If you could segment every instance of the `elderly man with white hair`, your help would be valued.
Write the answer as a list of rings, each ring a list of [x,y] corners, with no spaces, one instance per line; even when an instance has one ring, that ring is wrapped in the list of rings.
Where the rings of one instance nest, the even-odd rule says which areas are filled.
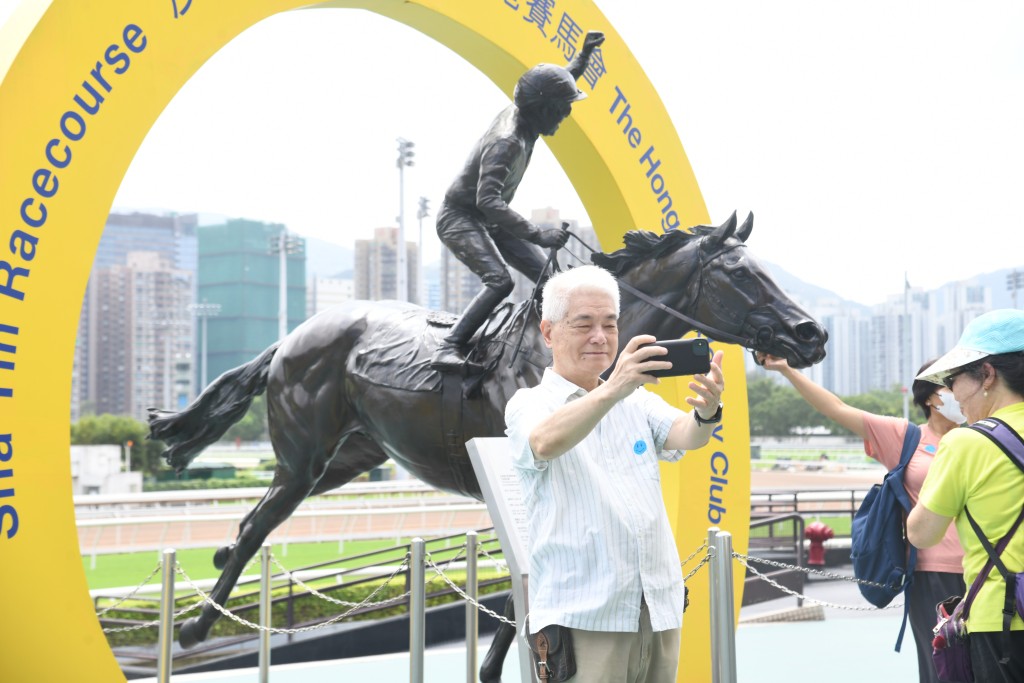
[[[707,375],[695,375],[689,385],[696,395],[686,399],[693,411],[679,410],[642,386],[660,381],[649,372],[670,369],[671,363],[659,359],[666,351],[658,345],[640,346],[657,340],[651,335],[639,335],[626,342],[617,360],[619,293],[615,278],[596,266],[582,266],[552,277],[544,286],[541,331],[554,359],[538,386],[517,391],[506,407],[507,431],[529,514],[531,576],[529,631],[564,638],[575,650],[576,674],[571,680],[592,682],[675,682],[685,595],[679,559],[661,496],[658,460],[677,461],[686,450],[704,446],[721,419],[724,382],[721,366],[722,351],[715,353]],[[600,375],[615,364],[606,381]]]

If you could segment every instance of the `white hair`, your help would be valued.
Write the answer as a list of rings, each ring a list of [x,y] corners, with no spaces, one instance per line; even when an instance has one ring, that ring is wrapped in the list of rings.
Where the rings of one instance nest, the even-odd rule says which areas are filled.
[[[554,323],[561,321],[567,314],[572,293],[582,290],[598,291],[607,294],[612,298],[617,315],[620,305],[620,296],[617,280],[607,271],[595,265],[583,265],[560,273],[549,279],[543,289],[542,319]]]

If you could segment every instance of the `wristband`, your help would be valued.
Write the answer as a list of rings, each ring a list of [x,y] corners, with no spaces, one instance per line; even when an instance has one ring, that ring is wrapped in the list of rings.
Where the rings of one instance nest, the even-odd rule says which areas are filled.
[[[696,423],[701,426],[709,424],[716,424],[722,421],[722,417],[723,405],[720,401],[716,413],[711,418],[705,419],[701,417],[696,409],[692,410]]]

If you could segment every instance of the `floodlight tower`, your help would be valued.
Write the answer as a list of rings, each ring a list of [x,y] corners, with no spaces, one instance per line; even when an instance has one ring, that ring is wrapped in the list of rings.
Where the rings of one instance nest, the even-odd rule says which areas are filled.
[[[398,155],[396,163],[399,173],[399,198],[400,204],[398,218],[399,229],[398,234],[398,242],[396,256],[396,280],[397,298],[401,301],[408,301],[407,262],[404,217],[404,167],[414,165],[413,157],[415,154],[413,150],[415,143],[401,137],[397,138],[398,146]]]
[[[201,303],[193,304],[189,305],[189,310],[201,320],[201,362],[200,385],[198,393],[201,393],[207,384],[207,363],[208,359],[207,348],[207,321],[209,317],[217,316],[221,310],[221,305],[217,303],[207,303],[205,297]]]
[[[418,205],[417,216],[419,223],[419,232],[417,262],[417,270],[418,284],[417,288],[419,301],[418,302],[421,306],[426,306],[427,302],[425,282],[423,271],[423,255],[424,251],[423,228],[423,219],[429,216],[428,198],[420,196]]]
[[[304,240],[298,236],[287,232],[283,228],[279,235],[270,237],[268,241],[269,245],[269,254],[279,254],[279,286],[278,341],[283,340],[288,331],[287,284],[287,256],[294,254],[302,253],[304,248]]]

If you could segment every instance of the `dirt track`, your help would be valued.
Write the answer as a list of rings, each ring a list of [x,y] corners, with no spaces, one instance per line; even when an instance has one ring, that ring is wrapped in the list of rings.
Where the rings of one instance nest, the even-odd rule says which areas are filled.
[[[869,489],[873,484],[881,482],[885,472],[878,468],[877,470],[861,470],[841,471],[837,470],[809,471],[755,471],[751,473],[751,487],[753,491],[789,489],[809,490],[827,488],[843,488],[848,489],[857,488]]]

